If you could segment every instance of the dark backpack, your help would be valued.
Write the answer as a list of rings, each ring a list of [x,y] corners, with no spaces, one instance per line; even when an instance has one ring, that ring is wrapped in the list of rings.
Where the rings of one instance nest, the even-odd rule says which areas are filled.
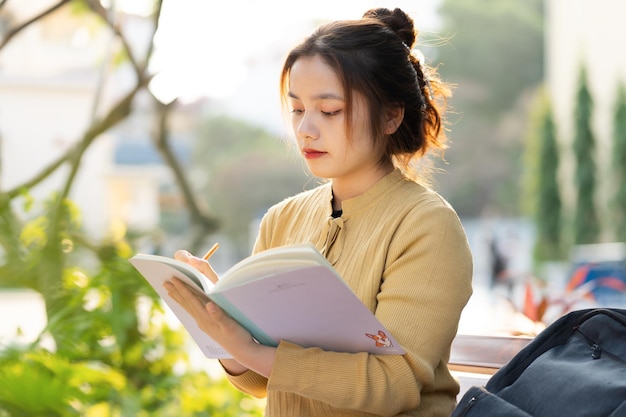
[[[560,417],[584,416],[589,417],[626,417],[626,310],[606,308],[574,311],[558,319],[544,330],[490,378],[486,385],[471,387],[461,398],[451,417]]]

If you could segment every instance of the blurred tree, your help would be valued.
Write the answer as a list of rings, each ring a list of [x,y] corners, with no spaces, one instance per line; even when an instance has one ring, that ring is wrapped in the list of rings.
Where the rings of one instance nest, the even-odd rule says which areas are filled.
[[[260,416],[262,404],[233,389],[224,378],[212,379],[203,370],[192,367],[189,358],[189,339],[183,330],[170,328],[158,296],[127,260],[133,253],[131,236],[117,235],[95,244],[80,232],[80,212],[67,200],[66,220],[56,230],[62,238],[60,258],[53,263],[62,266],[55,297],[45,297],[55,303],[48,308],[48,323],[39,339],[28,345],[0,345],[0,416],[75,416],[104,415],[165,417],[173,415],[191,417],[203,415],[228,416],[244,412],[251,416]],[[48,223],[50,206],[33,203],[25,221],[14,218],[6,205],[0,209],[0,219],[10,219],[11,233],[2,234],[0,253],[17,253],[16,258],[4,258],[0,264],[1,287],[26,287],[42,293],[51,289],[39,279],[50,263],[47,243],[51,238]],[[5,232],[7,224],[2,220],[0,226]]]
[[[573,143],[576,163],[575,170],[575,182],[577,193],[574,221],[574,244],[581,244],[596,243],[600,229],[595,204],[596,176],[595,153],[595,138],[592,131],[591,120],[593,112],[593,102],[588,86],[586,68],[582,66],[579,73],[575,112],[575,129]]]
[[[109,30],[119,45],[123,61],[134,73],[134,82],[110,108],[101,107],[100,87],[96,89],[93,119],[71,149],[31,178],[11,189],[0,189],[0,288],[30,288],[43,295],[47,314],[47,326],[39,339],[28,345],[8,345],[4,339],[0,347],[0,416],[118,416],[163,417],[175,415],[186,417],[205,415],[224,416],[238,415],[259,416],[262,408],[249,397],[231,388],[225,378],[215,381],[205,372],[191,366],[188,356],[188,339],[181,330],[170,328],[157,295],[126,260],[134,253],[131,237],[123,230],[113,230],[101,241],[95,241],[82,233],[80,210],[68,198],[78,175],[86,151],[110,129],[126,118],[133,110],[137,93],[144,91],[152,78],[148,68],[154,44],[149,41],[141,54],[134,51],[116,17],[115,2],[101,2],[94,0],[57,0],[37,14],[22,21],[10,20],[0,40],[0,52],[23,31],[33,28],[43,19],[65,7],[72,7],[73,12],[97,16],[105,30]],[[159,106],[155,99],[159,122],[153,139],[182,189],[192,216],[201,232],[214,231],[213,218],[200,207],[169,145],[167,131],[167,114],[173,105]],[[57,173],[65,179],[59,190],[44,202],[34,202],[28,191]],[[157,32],[162,2],[157,0],[153,4],[151,40]],[[0,14],[8,3],[0,1]]]
[[[102,76],[95,91],[92,119],[82,135],[67,152],[43,168],[30,179],[8,190],[0,190],[8,199],[18,198],[22,190],[37,186],[55,173],[68,169],[65,182],[61,188],[54,203],[58,208],[51,212],[50,226],[53,230],[64,215],[63,210],[63,201],[69,196],[81,167],[82,157],[95,142],[107,136],[103,134],[124,121],[135,110],[136,98],[141,92],[152,98],[157,121],[153,139],[155,146],[160,152],[166,165],[170,168],[190,214],[192,228],[190,249],[194,249],[199,236],[203,236],[216,230],[217,225],[211,213],[206,212],[201,205],[175,155],[169,141],[167,121],[169,113],[176,107],[176,100],[164,105],[153,95],[151,90],[147,88],[154,76],[148,69],[154,49],[154,36],[158,31],[162,5],[162,0],[151,0],[147,3],[153,5],[152,14],[148,16],[151,20],[152,30],[143,50],[138,51],[137,47],[120,23],[119,15],[125,13],[116,9],[115,2],[106,4],[93,0],[58,0],[41,12],[22,22],[11,22],[11,26],[7,28],[0,43],[0,51],[21,32],[37,24],[43,19],[68,6],[77,17],[86,16],[97,18],[101,26],[99,30],[109,30],[119,47],[116,55],[107,58],[112,62],[107,67],[111,71]],[[102,86],[120,65],[126,65],[134,74],[134,84],[121,93],[121,98],[107,109],[103,107]],[[49,249],[51,253],[56,252],[55,245],[59,242],[51,240]]]
[[[614,223],[610,229],[615,231],[615,237],[616,241],[626,242],[626,183],[624,180],[626,177],[626,87],[621,83],[618,88],[615,110],[613,121],[613,135],[612,170],[615,193],[613,200]]]
[[[534,257],[537,262],[562,259],[563,255],[561,246],[562,208],[558,176],[560,157],[551,101],[546,91],[542,87],[538,93],[532,108],[529,131],[529,135],[526,141],[525,165],[526,173],[526,189],[524,195],[524,201],[537,226],[537,238],[534,250]]]
[[[153,76],[148,69],[154,46],[154,42],[147,42],[145,50],[138,53],[118,23],[115,6],[111,3],[107,8],[97,1],[89,0],[58,0],[41,12],[22,22],[12,21],[0,43],[0,52],[20,33],[36,25],[43,19],[65,7],[71,7],[76,16],[87,15],[99,19],[101,30],[109,30],[120,44],[120,54],[110,59],[118,61],[124,56],[123,62],[134,72],[135,83],[122,93],[120,99],[108,108],[101,108],[101,88],[96,88],[95,104],[91,122],[73,147],[29,179],[9,190],[0,190],[0,204],[4,205],[4,226],[9,234],[17,216],[11,212],[15,202],[22,198],[25,190],[35,187],[54,174],[61,173],[65,179],[59,190],[48,203],[47,218],[41,220],[46,231],[46,239],[40,255],[46,260],[45,264],[32,260],[34,277],[39,281],[38,286],[46,300],[49,315],[54,315],[56,306],[64,303],[55,297],[62,297],[63,255],[66,225],[73,216],[67,211],[75,209],[67,201],[79,173],[84,155],[94,143],[104,137],[103,133],[114,127],[127,118],[134,109],[135,99],[139,92],[148,92],[159,112],[154,137],[155,145],[164,156],[164,160],[172,171],[191,215],[192,230],[202,237],[217,228],[213,216],[201,208],[188,182],[168,141],[167,126],[167,115],[176,102],[163,107],[147,88]],[[153,1],[152,26],[152,40],[157,31],[162,4],[162,0]],[[100,83],[107,82],[104,76]]]
[[[439,67],[442,78],[456,86],[451,100],[450,137],[452,146],[445,154],[451,168],[445,175],[439,175],[440,190],[452,203],[462,216],[479,216],[488,211],[506,215],[519,215],[522,162],[519,156],[522,152],[530,94],[543,79],[543,0],[444,0],[439,11],[443,21],[442,34],[420,34],[423,44],[439,46],[428,51],[436,54],[433,60]]]
[[[306,184],[314,181],[306,174],[299,157],[290,153],[289,144],[279,140],[261,128],[226,117],[216,117],[206,120],[200,127],[194,155],[194,176],[197,184],[201,184],[201,191],[212,211],[218,214],[221,227],[220,232],[230,237],[236,245],[237,256],[241,258],[249,255],[251,240],[255,235],[251,231],[251,223],[261,217],[269,207],[287,197],[303,190]]]

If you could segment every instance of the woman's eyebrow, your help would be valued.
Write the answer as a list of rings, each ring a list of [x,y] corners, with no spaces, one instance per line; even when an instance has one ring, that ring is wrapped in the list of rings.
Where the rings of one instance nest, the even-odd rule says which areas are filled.
[[[312,97],[314,100],[327,100],[325,99],[338,100],[343,101],[344,99],[342,96],[334,93],[323,93],[316,95]],[[301,99],[294,93],[290,91],[289,90],[288,95],[289,97],[297,100]]]

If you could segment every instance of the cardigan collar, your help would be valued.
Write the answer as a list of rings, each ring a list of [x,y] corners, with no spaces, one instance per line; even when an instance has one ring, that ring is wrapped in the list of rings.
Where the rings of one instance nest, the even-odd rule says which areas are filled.
[[[403,182],[408,180],[400,170],[398,168],[383,177],[365,192],[355,197],[342,202],[342,217],[346,219],[353,214],[366,208],[380,199]],[[326,184],[327,190],[328,212],[329,218],[332,214],[332,183]]]

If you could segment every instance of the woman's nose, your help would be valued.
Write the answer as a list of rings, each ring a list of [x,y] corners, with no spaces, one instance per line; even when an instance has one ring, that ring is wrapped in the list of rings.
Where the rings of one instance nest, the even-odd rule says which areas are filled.
[[[305,113],[300,120],[296,127],[296,131],[299,137],[304,138],[309,138],[316,139],[318,136],[318,130],[314,121],[313,118]]]

